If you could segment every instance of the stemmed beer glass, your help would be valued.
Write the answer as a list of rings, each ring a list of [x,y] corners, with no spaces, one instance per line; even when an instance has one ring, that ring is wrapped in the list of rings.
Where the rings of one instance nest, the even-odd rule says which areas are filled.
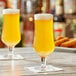
[[[36,52],[41,58],[41,60],[42,64],[40,68],[39,67],[34,70],[36,71],[37,69],[37,72],[53,71],[63,70],[60,68],[58,68],[50,65],[46,65],[46,57],[51,54],[54,50],[55,47],[54,42],[54,37],[53,24],[53,15],[49,14],[45,14],[47,13],[43,14],[36,14],[34,15],[35,23],[35,27],[34,40],[34,48]]]
[[[14,54],[14,50],[13,50],[15,46],[16,45],[20,42],[21,38],[20,31],[20,22],[19,24],[20,20],[19,21],[20,17],[20,14],[18,9],[4,9],[3,12],[3,23],[2,34],[1,38],[4,44],[8,46],[9,50],[9,54],[4,56],[1,58],[0,59],[23,59],[23,57],[19,55]]]

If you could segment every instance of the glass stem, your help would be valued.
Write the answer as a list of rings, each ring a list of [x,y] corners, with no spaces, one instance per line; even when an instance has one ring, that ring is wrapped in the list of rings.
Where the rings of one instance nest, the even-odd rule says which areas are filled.
[[[8,47],[9,49],[9,55],[13,56],[14,54],[14,47]]]
[[[41,64],[42,62],[41,67],[41,71],[45,71],[46,69],[46,58],[45,57],[41,57]]]

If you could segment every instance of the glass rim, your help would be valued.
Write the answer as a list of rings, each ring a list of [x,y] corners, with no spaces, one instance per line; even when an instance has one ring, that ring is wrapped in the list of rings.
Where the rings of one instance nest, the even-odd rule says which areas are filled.
[[[18,9],[3,9],[3,14],[12,14],[19,13],[21,11]]]
[[[37,20],[48,20],[53,19],[53,15],[48,13],[42,13],[38,14],[34,14],[34,19]]]

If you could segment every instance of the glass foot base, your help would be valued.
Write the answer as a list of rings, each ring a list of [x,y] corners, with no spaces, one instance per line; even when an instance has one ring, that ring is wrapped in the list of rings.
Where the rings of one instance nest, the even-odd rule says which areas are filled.
[[[0,60],[14,60],[25,59],[20,55],[9,55],[1,56],[0,54]]]
[[[40,66],[30,67],[25,67],[25,69],[27,69],[33,72],[40,72],[40,73],[44,72],[44,73],[48,71],[53,71],[51,72],[56,71],[60,71],[64,69],[56,67],[55,67],[51,65],[47,65],[45,70],[44,71],[40,69],[42,68]]]

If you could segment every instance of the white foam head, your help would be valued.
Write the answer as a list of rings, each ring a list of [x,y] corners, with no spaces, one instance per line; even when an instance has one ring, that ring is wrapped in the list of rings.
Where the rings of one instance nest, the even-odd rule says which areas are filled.
[[[20,10],[18,9],[3,9],[3,14],[12,14],[19,13]]]
[[[52,14],[48,14],[44,13],[46,14],[35,14],[34,16],[35,20],[46,20],[53,19],[53,15]]]

